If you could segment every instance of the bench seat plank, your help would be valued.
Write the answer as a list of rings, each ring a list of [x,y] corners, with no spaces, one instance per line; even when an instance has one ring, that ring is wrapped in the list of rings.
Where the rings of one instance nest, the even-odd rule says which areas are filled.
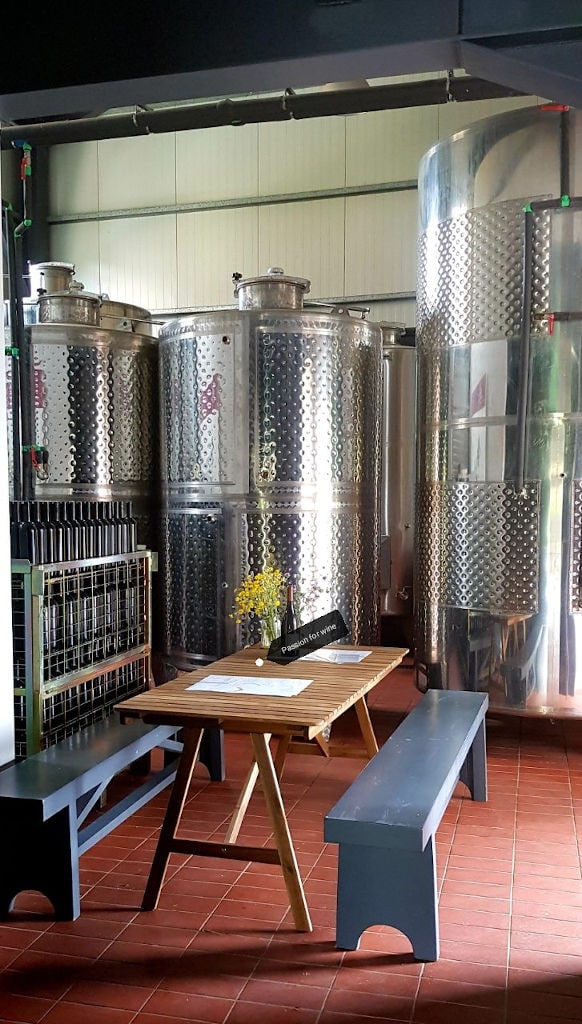
[[[80,797],[101,780],[103,762],[123,753],[122,768],[176,733],[176,728],[169,726],[151,727],[138,720],[121,725],[117,720],[106,719],[89,726],[68,738],[0,771],[0,799],[15,799],[37,803],[41,806],[44,820],[68,803],[72,787]]]
[[[388,741],[367,765],[327,816],[325,822],[325,840],[335,842],[344,841],[357,844],[416,850],[423,850],[440,821],[459,778],[459,773],[485,714],[488,699],[486,694],[430,690],[393,733]],[[487,792],[478,794],[477,799],[486,800]]]

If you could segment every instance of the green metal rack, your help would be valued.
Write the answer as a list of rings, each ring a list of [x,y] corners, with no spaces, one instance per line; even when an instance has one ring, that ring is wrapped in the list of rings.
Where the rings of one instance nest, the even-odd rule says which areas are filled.
[[[37,565],[21,559],[12,561],[12,595],[15,731],[15,755],[17,759],[25,758],[110,715],[115,704],[126,697],[142,691],[151,685],[151,573],[157,569],[157,556],[147,549],[130,553],[76,561]]]

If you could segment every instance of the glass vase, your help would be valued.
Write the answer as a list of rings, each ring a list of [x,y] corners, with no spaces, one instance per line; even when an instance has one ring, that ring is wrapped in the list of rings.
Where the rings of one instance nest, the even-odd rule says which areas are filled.
[[[261,646],[268,648],[274,640],[280,636],[281,626],[278,619],[261,619],[261,633],[260,642]]]

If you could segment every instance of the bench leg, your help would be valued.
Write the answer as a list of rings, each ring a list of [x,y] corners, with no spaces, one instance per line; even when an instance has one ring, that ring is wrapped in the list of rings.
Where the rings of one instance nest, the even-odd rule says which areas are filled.
[[[2,813],[3,828],[10,839],[5,850],[0,877],[0,915],[5,918],[9,913],[18,894],[24,891],[39,891],[49,899],[53,906],[56,918],[60,920],[74,920],[80,916],[80,896],[76,814],[72,806],[65,807],[45,822],[31,822],[27,816],[17,810],[11,812],[4,806]]]
[[[432,836],[423,852],[387,849],[339,843],[339,850],[336,945],[339,949],[357,950],[363,931],[374,925],[387,925],[402,931],[411,941],[415,958],[424,961],[436,961],[439,954],[438,908],[434,843]]]
[[[199,758],[200,763],[204,764],[208,770],[211,781],[224,781],[226,776],[225,774],[224,751],[224,735],[223,730],[214,727],[204,728],[200,749]]]
[[[487,789],[487,769],[486,754],[485,721],[482,721],[477,732],[460,772],[460,780],[467,785],[474,801],[487,801],[488,796]]]

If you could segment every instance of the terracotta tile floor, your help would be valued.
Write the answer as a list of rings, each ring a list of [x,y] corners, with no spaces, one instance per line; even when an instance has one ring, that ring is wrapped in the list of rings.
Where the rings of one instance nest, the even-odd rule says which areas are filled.
[[[489,804],[473,804],[459,787],[438,831],[437,852],[440,886],[441,958],[437,963],[422,965],[412,959],[408,941],[395,930],[379,927],[366,931],[358,952],[340,953],[334,946],[336,848],[322,843],[323,817],[364,762],[339,758],[289,757],[282,784],[314,925],[312,935],[294,932],[280,875],[275,867],[172,857],[169,877],[156,912],[141,913],[139,907],[167,795],[160,795],[81,859],[82,915],[76,922],[53,922],[49,905],[37,895],[22,894],[9,921],[0,922],[0,1021],[55,1024],[196,1024],[350,1024],[402,1021],[417,1024],[547,1024],[582,1020],[582,724],[492,717],[488,721]],[[248,739],[228,737],[226,743],[228,782],[208,783],[204,768],[197,769],[184,819],[184,832],[192,837],[221,836],[250,758]],[[410,668],[393,673],[374,693],[370,704],[379,739],[384,739],[418,697]],[[240,841],[268,842],[269,836],[259,793],[252,801]],[[343,729],[353,728],[355,720],[345,715]]]

